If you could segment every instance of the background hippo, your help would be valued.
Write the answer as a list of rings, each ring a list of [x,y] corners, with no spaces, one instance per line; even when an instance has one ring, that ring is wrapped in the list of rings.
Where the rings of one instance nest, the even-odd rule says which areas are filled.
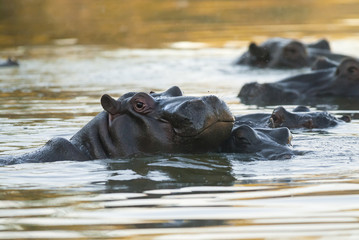
[[[323,39],[311,44],[305,44],[297,40],[282,38],[271,38],[259,45],[253,42],[249,46],[247,51],[237,60],[236,64],[264,68],[299,68],[311,66],[317,57],[326,57],[332,60],[340,61],[347,56],[331,53],[329,42],[327,40]]]
[[[12,57],[8,57],[7,61],[3,63],[0,63],[0,67],[18,67],[19,65],[18,61],[14,58]]]
[[[299,106],[295,108],[292,112],[287,111],[284,107],[280,106],[280,107],[275,108],[271,114],[267,113],[248,114],[240,116],[236,116],[235,121],[235,125],[242,124],[246,124],[252,127],[272,128],[285,127],[290,128],[288,129],[303,128],[311,129],[314,128],[325,128],[337,126],[338,124],[351,121],[350,116],[342,116],[341,118],[337,118],[327,112],[310,112],[309,108],[305,106]]]
[[[245,84],[240,91],[238,95],[242,102],[246,104],[266,105],[289,104],[303,104],[326,103],[336,103],[340,104],[340,100],[346,100],[350,99],[355,101],[359,100],[359,61],[353,58],[346,58],[339,65],[310,72],[311,73],[302,74],[287,78],[277,82],[260,84],[256,82]],[[350,101],[345,101],[346,103],[350,103]]]
[[[61,138],[54,138],[34,152],[14,157],[10,156],[2,161],[6,163],[55,161],[62,160],[84,160],[125,157],[138,154],[164,152],[168,153],[185,152],[203,152],[217,150],[221,143],[229,137],[233,126],[234,119],[226,104],[214,96],[197,97],[183,96],[181,90],[177,87],[173,87],[160,94],[152,93],[148,94],[143,92],[138,93],[132,92],[126,94],[116,100],[107,95],[102,96],[101,103],[105,111],[100,113],[69,140]]]

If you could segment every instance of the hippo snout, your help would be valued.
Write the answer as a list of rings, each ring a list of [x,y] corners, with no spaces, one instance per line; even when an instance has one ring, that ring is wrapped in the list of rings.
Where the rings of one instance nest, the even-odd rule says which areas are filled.
[[[227,122],[232,125],[234,121],[234,118],[227,106],[222,100],[215,96],[203,96],[205,97],[196,98],[180,103],[172,114],[171,116],[173,125],[176,134],[182,136],[186,136],[188,137],[197,135],[209,128],[213,125],[220,122]]]
[[[286,127],[281,127],[279,128],[273,129],[269,132],[269,136],[271,136],[273,140],[280,144],[284,145],[288,144],[291,145],[291,142],[293,138],[292,134],[288,128]]]

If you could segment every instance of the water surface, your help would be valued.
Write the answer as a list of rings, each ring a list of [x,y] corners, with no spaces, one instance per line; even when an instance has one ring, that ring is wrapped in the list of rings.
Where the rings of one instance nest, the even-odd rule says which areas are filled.
[[[135,238],[152,239],[228,239],[329,238],[352,239],[359,234],[358,212],[359,188],[359,152],[357,145],[359,129],[358,120],[354,118],[351,123],[324,130],[294,130],[293,148],[304,153],[287,160],[266,160],[250,154],[202,154],[196,155],[182,154],[81,162],[27,163],[0,167],[0,239],[54,239],[58,238],[77,239],[131,239]],[[270,112],[275,106],[263,108],[243,105],[236,96],[241,86],[250,81],[270,82],[308,69],[284,71],[272,70],[255,70],[231,65],[241,50],[217,48],[189,49],[113,49],[94,47],[71,46],[56,48],[31,48],[34,56],[21,62],[21,67],[16,69],[3,69],[1,78],[0,149],[1,155],[22,153],[40,146],[53,137],[69,138],[101,110],[99,99],[102,94],[107,93],[117,97],[129,91],[162,91],[173,85],[179,85],[186,95],[217,95],[227,102],[235,115],[258,112]],[[328,111],[335,115],[346,114],[357,115],[358,111],[329,106]]]
[[[14,55],[20,59],[20,68],[0,69],[0,155],[20,154],[37,148],[53,137],[69,138],[102,110],[99,101],[101,95],[107,93],[116,98],[129,91],[163,91],[174,85],[180,86],[185,95],[199,96],[213,94],[222,98],[236,115],[259,112],[271,112],[276,106],[259,107],[242,105],[236,96],[243,84],[253,81],[270,82],[310,70],[256,70],[246,67],[233,66],[233,62],[244,50],[250,40],[263,40],[271,36],[298,37],[308,42],[324,36],[331,40],[333,51],[358,57],[359,47],[357,9],[356,1],[207,1],[119,1],[78,1],[0,1],[0,56]],[[285,160],[267,160],[252,154],[173,154],[81,162],[67,161],[48,163],[27,163],[0,167],[0,239],[245,239],[357,239],[359,235],[359,154],[358,145],[359,123],[358,118],[359,106],[347,103],[343,106],[337,105],[310,106],[312,110],[326,110],[335,115],[350,114],[354,121],[324,130],[294,130],[292,145],[300,154]],[[296,106],[284,106],[291,110]]]

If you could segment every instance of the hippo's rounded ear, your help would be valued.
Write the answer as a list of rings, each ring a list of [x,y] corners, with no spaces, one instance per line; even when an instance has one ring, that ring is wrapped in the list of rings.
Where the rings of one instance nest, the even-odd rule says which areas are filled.
[[[254,55],[255,55],[255,54],[258,50],[259,47],[255,44],[257,43],[251,42],[248,48],[249,52]]]
[[[312,43],[306,45],[308,46],[306,47],[319,49],[326,50],[330,51],[330,45],[328,40],[324,39],[322,39],[318,40],[319,41]]]
[[[114,99],[110,96],[106,94],[104,94],[101,98],[101,104],[104,110],[111,114],[115,115],[116,114],[120,112],[120,103]]]
[[[270,54],[267,48],[256,45],[253,41],[249,46],[249,51],[250,55],[254,56],[260,61],[269,61],[270,59]]]
[[[306,106],[300,105],[298,106],[291,111],[293,112],[310,112],[310,109]]]
[[[178,96],[182,96],[183,94],[181,90],[178,86],[174,86],[170,88],[163,93],[163,95],[167,96],[171,96],[173,97]]]

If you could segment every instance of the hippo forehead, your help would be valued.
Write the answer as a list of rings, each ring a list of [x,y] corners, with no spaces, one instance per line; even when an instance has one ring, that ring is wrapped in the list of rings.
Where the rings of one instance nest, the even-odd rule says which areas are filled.
[[[163,98],[173,97],[182,96],[183,94],[180,88],[176,86],[174,86],[165,91],[166,92],[157,93],[153,91],[149,92],[149,96],[150,94],[154,99],[159,100]],[[137,92],[128,92],[120,97],[120,98],[117,100],[121,102],[133,97],[135,95],[139,93]]]
[[[179,114],[183,116],[185,115],[189,117],[197,117],[199,120],[201,117],[216,116],[220,119],[223,114],[225,115],[223,121],[233,121],[233,118],[227,106],[223,101],[212,95],[199,97],[193,96],[183,96],[181,90],[177,87],[173,87],[162,93],[149,92],[149,94],[142,92],[131,92],[125,94],[117,100],[126,108],[130,108],[129,104],[135,99],[142,96],[146,96],[154,104],[153,108],[157,115],[164,115],[166,116]]]
[[[273,38],[261,44],[262,47],[266,46],[270,50],[272,54],[286,48],[296,48],[301,50],[305,52],[306,50],[306,46],[302,43],[299,41],[291,39],[281,38]]]

